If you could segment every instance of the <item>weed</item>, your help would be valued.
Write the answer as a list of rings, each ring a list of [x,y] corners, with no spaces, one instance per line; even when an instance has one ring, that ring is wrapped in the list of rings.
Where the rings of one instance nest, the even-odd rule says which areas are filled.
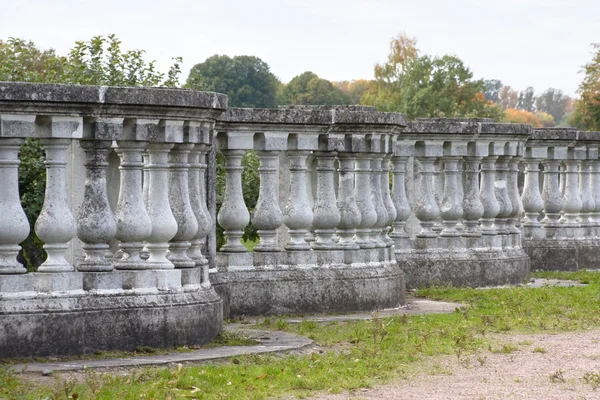
[[[550,375],[550,378],[551,382],[556,383],[563,383],[565,382],[564,371],[562,370],[557,370],[557,371]]]
[[[539,346],[534,348],[533,352],[537,353],[541,353],[543,354],[547,352],[547,350],[543,347],[539,347]]]
[[[589,372],[585,373],[583,377],[583,381],[587,384],[590,384],[594,390],[600,387],[600,371],[596,372]]]
[[[284,319],[279,319],[276,324],[277,329],[280,330],[285,330],[288,324]]]

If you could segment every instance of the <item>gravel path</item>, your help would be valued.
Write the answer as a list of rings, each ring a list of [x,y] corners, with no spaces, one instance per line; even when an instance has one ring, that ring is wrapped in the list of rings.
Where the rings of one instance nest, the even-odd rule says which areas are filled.
[[[552,335],[497,335],[499,342],[516,346],[520,349],[508,354],[501,353],[485,352],[458,360],[456,356],[432,359],[426,361],[423,367],[416,376],[386,386],[335,395],[324,395],[316,398],[324,400],[361,399],[409,399],[424,400],[479,399],[538,399],[543,400],[600,399],[600,388],[595,389],[591,383],[584,381],[585,373],[596,373],[594,377],[600,386],[600,330],[583,332]]]

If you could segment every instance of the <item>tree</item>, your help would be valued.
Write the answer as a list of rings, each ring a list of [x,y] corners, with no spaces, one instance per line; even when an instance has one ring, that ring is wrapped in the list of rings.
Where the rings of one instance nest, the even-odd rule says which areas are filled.
[[[542,125],[536,117],[533,112],[518,109],[510,108],[504,111],[504,115],[503,120],[505,122],[514,123],[527,124],[531,125],[535,127],[542,127]]]
[[[500,93],[503,87],[501,80],[491,79],[493,80],[485,80],[484,83],[485,90],[484,94],[486,100],[491,101],[494,103],[499,103]]]
[[[218,92],[227,94],[229,106],[234,107],[270,108],[277,106],[277,95],[278,89],[281,84],[277,78],[270,70],[268,64],[257,57],[251,56],[236,56],[232,58],[226,55],[213,55],[201,63],[195,65],[191,70],[185,86],[193,89]]]
[[[502,110],[484,97],[485,87],[483,80],[474,80],[471,72],[458,57],[450,55],[435,57],[427,55],[419,56],[415,39],[402,35],[392,39],[387,63],[375,65],[375,82],[362,98],[364,103],[374,105],[383,111],[397,111],[406,113],[409,118],[424,117],[488,117],[499,119]]]
[[[328,80],[320,78],[312,72],[306,71],[300,75],[296,76],[287,84],[283,88],[281,94],[281,104],[312,105],[346,105],[351,103],[350,99],[342,90],[335,86]]]
[[[67,62],[67,58],[57,56],[53,49],[42,51],[35,47],[35,43],[17,38],[10,38],[5,42],[0,39],[0,80],[9,81],[38,82],[60,82],[65,79],[65,69]]]
[[[499,95],[499,104],[503,110],[509,109],[517,107],[518,99],[518,93],[509,86],[508,85],[501,88]]]
[[[600,130],[600,43],[596,43],[592,45],[595,53],[591,62],[585,65],[583,71],[585,75],[583,80],[579,87],[578,91],[580,98],[575,102],[573,115],[571,121],[579,128],[591,130]]]
[[[552,88],[549,88],[536,98],[536,109],[551,115],[555,121],[560,121],[568,110],[569,105],[571,101],[570,97],[566,95],[560,90]]]
[[[516,108],[522,110],[531,112],[535,112],[535,102],[536,100],[533,87],[529,87],[519,93],[519,97]]]
[[[482,117],[495,116],[496,112],[491,104],[487,103],[483,94],[484,90],[484,84],[482,80],[472,81],[472,74],[459,58],[449,55],[441,57],[432,57],[427,55],[418,58],[408,69],[403,84],[405,111],[409,118],[424,117]]]
[[[349,98],[351,103],[356,105],[361,104],[361,99],[374,83],[374,82],[370,80],[360,79],[361,80],[345,81],[333,82],[333,85],[343,91]]]
[[[416,46],[416,39],[402,33],[390,40],[389,51],[386,63],[376,64],[374,70],[375,83],[366,91],[361,100],[365,104],[376,106],[381,111],[400,111],[405,109],[404,83],[405,77],[410,66],[417,60],[419,52]]]
[[[552,127],[556,125],[555,119],[554,118],[551,114],[541,111],[536,111],[534,115],[539,124],[543,127]]]
[[[120,42],[114,34],[107,37],[97,36],[86,42],[76,42],[74,47],[67,56],[58,56],[53,49],[41,51],[33,43],[11,37],[5,42],[0,41],[0,81],[19,81],[53,83],[133,86],[177,86],[181,59],[177,58],[166,75],[156,70],[154,61],[146,62],[143,58],[144,51],[139,50],[121,51]],[[21,163],[19,170],[19,188],[22,204],[31,226],[30,235],[23,243],[19,259],[32,271],[44,261],[45,256],[42,245],[33,228],[41,210],[45,188],[46,172],[44,165],[44,153],[39,141],[28,138],[22,147],[19,156]]]

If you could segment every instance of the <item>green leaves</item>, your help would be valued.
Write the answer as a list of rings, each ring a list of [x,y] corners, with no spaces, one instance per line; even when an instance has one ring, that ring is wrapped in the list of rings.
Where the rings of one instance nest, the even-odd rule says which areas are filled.
[[[438,56],[420,55],[416,47],[416,40],[401,34],[391,41],[387,64],[376,64],[375,71],[376,82],[361,99],[364,103],[375,105],[382,111],[397,111],[406,113],[409,118],[428,117],[487,117],[499,119],[502,111],[485,98],[486,87],[483,80],[473,80],[473,74],[458,57],[450,55]]]
[[[584,128],[590,130],[600,130],[600,43],[594,43],[592,46],[594,50],[594,55],[592,61],[584,66],[583,71],[585,75],[583,80],[579,87],[578,91],[581,96],[580,100],[575,102],[575,108],[572,120],[579,128]]]
[[[94,85],[131,86],[178,86],[178,78],[181,72],[180,65],[183,59],[176,57],[167,75],[156,70],[155,61],[147,62],[144,58],[144,50],[134,50],[122,51],[121,42],[114,34],[106,37],[96,36],[86,42],[77,41],[67,56],[58,56],[53,49],[41,51],[31,42],[16,38],[9,38],[6,42],[0,41],[0,81],[16,81]],[[36,236],[33,228],[43,204],[46,172],[43,164],[44,158],[43,150],[38,141],[27,139],[20,152],[21,165],[19,172],[19,186],[22,204],[30,223],[31,231],[30,236],[21,244],[23,250],[19,257],[29,270],[33,270],[42,263],[45,257],[41,241]]]
[[[307,71],[293,78],[288,84],[283,87],[281,94],[281,104],[308,105],[343,105],[350,104],[351,100],[342,90],[327,80],[320,78],[312,72]]]
[[[227,94],[230,107],[272,108],[277,106],[277,92],[281,82],[271,73],[268,64],[257,57],[251,56],[236,56],[231,58],[226,55],[214,55],[202,63],[196,64],[191,70],[185,85],[186,87],[198,90],[211,91]]]

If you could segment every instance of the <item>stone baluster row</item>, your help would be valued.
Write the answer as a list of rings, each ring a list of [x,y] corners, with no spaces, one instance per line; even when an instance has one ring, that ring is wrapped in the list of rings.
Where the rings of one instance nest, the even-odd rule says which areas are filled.
[[[520,234],[520,219],[523,207],[518,187],[518,166],[524,149],[515,143],[458,143],[447,142],[443,145],[433,142],[417,142],[415,148],[415,157],[419,169],[416,196],[414,203],[415,216],[419,222],[420,230],[415,236],[421,238],[454,237],[471,237]],[[399,198],[405,203],[405,189],[402,180],[406,164],[402,162],[398,180],[393,180],[398,187]],[[398,215],[396,224],[400,227],[404,225],[410,214],[409,208],[400,205],[396,208],[407,210],[406,214]],[[444,185],[439,185],[434,178],[435,174],[435,165],[441,161],[443,167],[441,177]],[[443,229],[438,233],[434,226],[441,216]],[[527,194],[525,201],[530,206],[530,198]],[[398,238],[404,237],[401,233],[391,237]],[[526,187],[535,186],[532,181]],[[437,196],[442,199],[438,205]],[[441,195],[436,192],[442,190]]]
[[[343,146],[344,135],[322,135],[321,145],[316,142],[318,135],[314,135],[313,152],[316,162],[316,189],[313,205],[311,209],[307,189],[307,178],[309,149],[298,148],[297,140],[271,133],[247,134],[231,131],[221,133],[219,139],[221,151],[227,162],[224,201],[218,214],[218,222],[224,230],[226,244],[219,250],[224,253],[248,252],[241,242],[243,230],[250,220],[248,210],[243,199],[241,180],[242,167],[241,160],[246,151],[254,148],[260,163],[260,183],[258,200],[251,221],[258,230],[260,241],[253,249],[258,252],[275,252],[283,250],[277,241],[277,230],[284,225],[288,228],[289,240],[283,247],[291,251],[354,249],[362,248],[366,249],[392,247],[393,242],[387,235],[398,214],[389,188],[389,178],[392,143],[391,137],[381,137],[374,135],[365,151],[346,151]],[[277,166],[279,154],[285,154],[288,160],[289,182],[278,182]],[[289,186],[289,195],[282,213],[278,199],[278,184]],[[309,228],[314,230],[315,241],[307,242],[306,236]],[[320,145],[339,150],[318,149]]]
[[[591,228],[600,226],[597,213],[600,208],[600,181],[598,174],[600,161],[598,159],[598,144],[593,142],[600,141],[600,137],[595,137],[593,132],[587,132],[585,138],[581,140],[579,131],[568,129],[541,129],[535,131],[532,140],[527,143],[525,181],[525,185],[522,198],[526,214],[523,221],[526,237],[532,238],[574,236],[563,229],[566,228]],[[540,186],[540,165],[544,170]],[[542,185],[541,194],[539,189]]]
[[[84,258],[75,264],[76,270],[88,272],[108,272],[114,268],[127,270],[188,268],[206,266],[207,261],[201,252],[203,238],[214,228],[206,204],[204,188],[204,158],[210,134],[210,125],[203,122],[92,117],[32,116],[9,117],[2,115],[2,136],[19,135],[39,138],[46,155],[46,189],[43,206],[35,225],[35,230],[49,256],[37,271],[46,273],[74,271],[74,266],[64,257],[69,243],[75,236],[81,240]],[[12,223],[2,225],[4,239],[0,239],[1,273],[22,273],[26,271],[16,260],[18,245],[29,233],[28,223],[19,202],[18,189],[18,155],[23,139],[2,139],[0,155],[5,161],[0,172],[8,190],[2,192],[6,199],[0,199],[3,209],[11,214]],[[68,152],[74,138],[80,138],[79,142],[85,154],[85,180],[82,202],[76,219],[72,214],[68,199],[66,183]],[[115,139],[120,162],[120,185],[117,205],[114,213],[109,204],[107,188],[107,157]],[[118,239],[119,251],[109,259],[109,240]],[[140,256],[143,247],[148,251],[147,260]],[[18,129],[12,128],[9,122],[18,122]],[[147,154],[147,163],[143,162],[142,152]]]

